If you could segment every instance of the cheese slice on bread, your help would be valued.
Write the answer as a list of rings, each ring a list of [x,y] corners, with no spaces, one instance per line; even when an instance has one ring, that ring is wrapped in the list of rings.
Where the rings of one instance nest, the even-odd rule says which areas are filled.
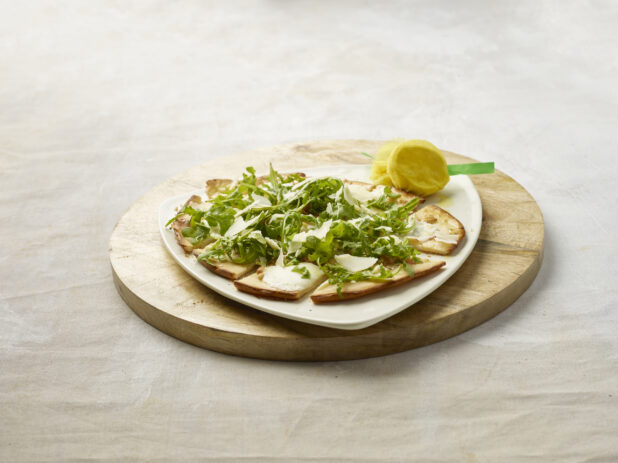
[[[232,262],[219,262],[215,264],[209,263],[205,261],[198,261],[207,269],[225,278],[232,280],[236,280],[246,275],[256,268],[257,264],[236,264]],[[187,254],[192,254],[198,257],[204,252],[204,248],[195,249],[190,240],[183,236],[182,230],[190,226],[190,216],[187,214],[182,214],[169,226],[174,232],[177,242]],[[232,187],[235,181],[228,179],[211,179],[206,181],[205,188],[206,194],[208,198],[212,198],[228,188]],[[208,203],[204,202],[200,196],[192,195],[184,205],[193,207],[194,209],[205,210]],[[269,178],[265,176],[256,178],[256,184],[261,184]],[[215,239],[209,239],[201,245],[212,243]],[[305,173],[296,173],[301,177],[305,177]],[[283,174],[284,177],[290,174]]]
[[[443,209],[434,205],[428,205],[412,214],[416,223],[415,227],[408,236],[410,243],[419,251],[431,254],[448,255],[456,248],[465,236],[465,229],[459,220]]]
[[[180,214],[169,227],[174,231],[176,239],[179,244],[187,254],[192,253],[194,247],[190,240],[185,237],[182,233],[182,229],[189,227],[191,218],[190,214]],[[196,195],[192,195],[183,206],[189,206],[195,209],[204,209],[208,206],[203,202],[201,197]],[[209,239],[205,244],[214,241],[214,239]]]
[[[412,276],[402,269],[388,281],[372,281],[368,280],[355,282],[348,282],[344,284],[339,294],[337,290],[337,286],[326,283],[321,286],[311,294],[311,300],[316,304],[341,301],[358,298],[370,294],[382,291],[408,282],[414,279],[436,272],[446,264],[444,261],[428,261],[410,265],[413,272]]]
[[[312,291],[326,279],[326,275],[320,271],[316,265],[308,263],[304,263],[297,266],[302,269],[306,269],[307,272],[304,279],[302,274],[294,271],[292,266],[285,267],[275,266],[260,267],[257,272],[234,282],[235,287],[239,290],[262,297],[285,300],[297,300]]]
[[[244,265],[231,262],[220,262],[216,264],[211,264],[205,261],[198,261],[209,270],[219,275],[231,280],[236,280],[246,275],[256,268],[255,264]],[[193,254],[198,258],[204,251],[204,249],[194,249]]]

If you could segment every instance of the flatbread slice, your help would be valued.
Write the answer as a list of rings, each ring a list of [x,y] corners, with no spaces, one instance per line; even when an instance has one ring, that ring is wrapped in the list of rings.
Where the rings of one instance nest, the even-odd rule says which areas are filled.
[[[187,214],[182,214],[169,226],[174,232],[177,242],[187,254],[192,253],[194,247],[190,240],[182,235],[182,230],[190,226],[191,215]],[[184,206],[191,206],[198,209],[204,204],[200,196],[193,195],[185,202]],[[212,239],[206,243],[213,241]]]
[[[203,266],[217,274],[229,279],[234,280],[241,278],[256,268],[256,264],[246,265],[235,264],[231,262],[222,262],[214,265],[203,261],[199,261]],[[192,253],[197,257],[204,252],[204,249],[195,249],[191,242],[187,238],[182,235],[182,230],[190,225],[190,215],[182,214],[169,226],[174,232],[177,242],[187,254]],[[230,187],[235,182],[230,179],[211,179],[206,181],[205,190],[208,198],[212,198],[225,189]],[[199,208],[205,203],[199,195],[192,195],[184,205],[190,205],[195,208]],[[258,184],[262,183],[268,179],[265,175],[257,179]],[[211,239],[202,244],[209,244],[215,240]],[[297,173],[300,177],[305,177],[305,173]],[[284,177],[291,174],[282,174]]]
[[[211,198],[216,195],[223,190],[230,186],[235,182],[231,179],[211,179],[206,181],[205,188],[208,198]]]
[[[312,291],[326,279],[325,275],[316,280],[312,285],[300,290],[292,291],[275,288],[265,283],[260,276],[264,268],[260,267],[257,272],[243,278],[234,282],[235,287],[240,291],[252,294],[261,297],[283,300],[297,300],[301,298],[306,294]]]
[[[459,220],[443,209],[434,205],[429,205],[417,211],[413,215],[417,222],[416,228],[409,237],[409,243],[419,251],[431,254],[448,255],[459,245],[465,235],[465,229]]]
[[[447,263],[443,261],[429,261],[411,265],[415,273],[411,277],[406,271],[402,270],[395,275],[391,280],[383,282],[364,281],[345,283],[341,291],[341,297],[337,291],[337,286],[326,283],[311,294],[312,301],[316,304],[341,301],[358,298],[394,287],[437,271]]]
[[[256,265],[254,264],[243,265],[230,262],[222,262],[215,264],[211,264],[205,261],[198,261],[198,262],[211,271],[230,280],[236,280],[246,275],[250,272],[255,269]],[[195,249],[192,253],[198,258],[206,249]]]

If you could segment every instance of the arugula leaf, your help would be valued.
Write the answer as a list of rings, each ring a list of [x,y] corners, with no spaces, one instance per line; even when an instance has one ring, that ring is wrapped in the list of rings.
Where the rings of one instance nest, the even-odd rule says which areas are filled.
[[[367,206],[377,208],[383,210],[392,209],[395,205],[394,200],[400,197],[402,195],[395,193],[394,194],[389,186],[385,186],[383,194],[378,198],[374,200],[368,202]]]
[[[410,277],[414,277],[414,273],[415,274],[413,266],[407,262],[404,262],[403,267],[403,268]]]
[[[193,246],[197,247],[208,239],[210,230],[208,226],[201,224],[196,224],[196,227],[189,227],[183,228],[181,232],[184,237],[189,238]]]
[[[182,211],[181,211],[170,219],[165,225],[165,227],[169,227],[169,225],[170,225],[180,217],[183,213]]]
[[[309,271],[306,267],[302,267],[297,265],[298,266],[293,267],[292,270],[292,271],[300,274],[302,279],[308,279],[312,276],[311,275]]]
[[[219,204],[214,204],[203,217],[211,228],[217,230],[219,234],[223,235],[227,231],[234,221],[236,212],[234,208]]]
[[[323,270],[328,276],[328,283],[337,286],[337,292],[339,297],[343,297],[341,291],[345,283],[350,282],[364,281],[366,280],[380,282],[389,280],[401,270],[402,266],[400,265],[391,269],[381,264],[376,264],[374,267],[357,272],[351,272],[340,265],[328,264],[324,266]]]

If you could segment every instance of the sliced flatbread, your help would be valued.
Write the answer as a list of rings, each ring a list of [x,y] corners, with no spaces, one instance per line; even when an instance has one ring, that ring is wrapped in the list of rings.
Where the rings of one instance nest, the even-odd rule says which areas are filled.
[[[250,272],[255,269],[256,265],[255,264],[243,265],[230,262],[222,262],[215,264],[211,264],[205,261],[199,261],[202,265],[211,271],[230,280],[236,280],[246,275]],[[198,258],[206,249],[194,249],[192,253]]]
[[[417,222],[416,228],[409,237],[409,243],[419,251],[431,254],[448,255],[459,245],[465,235],[465,229],[459,220],[443,209],[434,205],[429,205],[417,211],[413,215]]]
[[[261,297],[283,300],[295,300],[299,299],[308,293],[312,291],[326,279],[326,276],[321,277],[305,289],[293,291],[275,288],[265,283],[261,277],[261,271],[264,271],[262,266],[258,271],[242,279],[234,281],[234,285],[238,290]]]
[[[412,265],[414,272],[413,276],[402,270],[390,280],[385,282],[362,281],[344,284],[339,297],[336,285],[322,284],[326,278],[325,276],[306,288],[294,291],[275,288],[264,282],[262,278],[263,267],[259,267],[257,272],[251,273],[259,266],[255,264],[241,265],[230,262],[221,262],[216,264],[200,261],[202,265],[211,271],[233,281],[237,289],[257,296],[285,300],[296,300],[312,292],[311,299],[315,304],[353,299],[388,289],[437,271],[445,265],[444,261],[428,261]],[[411,244],[420,251],[429,253],[446,255],[451,253],[463,239],[465,232],[461,223],[447,212],[436,206],[428,206],[414,213],[417,223],[421,223],[426,234],[410,238]],[[182,235],[182,230],[190,225],[191,216],[182,213],[171,225],[177,241],[186,253],[191,253],[197,257],[205,251],[204,244],[200,244],[200,249],[194,248],[190,241]],[[230,179],[212,179],[207,181],[205,187],[206,193],[210,199],[223,191],[234,186],[234,181]],[[423,203],[424,199],[406,191],[391,187],[391,191],[401,196],[391,201],[401,205],[415,199],[419,198],[419,205]],[[369,192],[382,191],[384,187],[362,182],[345,180],[347,185],[361,185]],[[206,206],[200,197],[194,195],[185,204],[200,209]],[[268,177],[258,177],[257,184],[267,181]],[[356,190],[355,195],[366,196],[364,192]],[[436,233],[427,237],[427,231]],[[303,178],[305,174],[297,173]],[[373,197],[380,197],[375,193]]]
[[[384,282],[363,281],[344,283],[340,297],[337,291],[337,286],[326,283],[313,292],[310,297],[314,303],[318,304],[322,303],[335,302],[358,298],[370,294],[385,290],[408,282],[412,280],[435,272],[445,265],[445,261],[430,261],[411,265],[415,273],[411,277],[406,271],[402,270],[395,275],[392,279]]]
[[[234,181],[230,179],[211,179],[206,181],[205,188],[208,198],[211,198],[218,194],[218,193],[232,185]]]
[[[223,262],[216,264],[211,264],[203,261],[199,261],[203,266],[215,273],[226,278],[233,280],[241,278],[256,268],[256,264],[246,265],[235,264],[231,262]],[[169,226],[174,232],[177,242],[187,254],[192,253],[197,257],[204,252],[204,249],[195,249],[191,242],[187,238],[182,235],[182,229],[189,227],[190,217],[188,214],[182,214]],[[206,181],[205,190],[208,198],[212,198],[222,191],[230,187],[235,182],[230,179],[211,179]],[[192,195],[184,205],[191,205],[198,208],[204,202],[200,196]],[[268,179],[265,175],[257,179],[258,184],[262,183]],[[300,177],[305,177],[305,173],[297,173]],[[284,177],[291,174],[282,174]],[[206,244],[215,240],[209,240]]]
[[[174,232],[176,239],[179,244],[187,254],[192,253],[194,248],[192,242],[182,235],[182,230],[190,226],[190,222],[191,216],[187,214],[182,214],[169,226]],[[196,195],[192,195],[185,203],[184,206],[190,206],[198,208],[203,204],[202,198]]]
[[[183,249],[186,254],[193,252],[193,245],[187,238],[182,235],[182,229],[189,227],[190,218],[192,218],[187,214],[183,214],[177,218],[170,226],[174,233],[178,243]]]

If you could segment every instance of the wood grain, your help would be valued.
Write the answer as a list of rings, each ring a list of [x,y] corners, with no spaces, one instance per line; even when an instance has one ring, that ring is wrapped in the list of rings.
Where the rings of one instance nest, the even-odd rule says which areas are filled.
[[[336,140],[283,145],[255,150],[217,159],[175,175],[149,191],[131,206],[118,222],[111,236],[109,249],[114,281],[119,293],[133,311],[148,323],[162,331],[186,342],[223,353],[266,359],[312,361],[355,359],[385,355],[429,344],[454,336],[491,318],[514,302],[533,281],[540,267],[543,255],[544,227],[542,215],[535,201],[522,186],[503,173],[472,177],[483,204],[483,225],[478,243],[465,264],[439,289],[412,307],[376,325],[358,331],[345,331],[315,326],[273,316],[229,300],[206,288],[183,271],[166,252],[159,236],[157,216],[159,206],[166,198],[203,187],[205,179],[237,177],[246,165],[253,165],[258,171],[266,171],[270,162],[280,171],[294,171],[319,165],[366,164],[368,160],[360,152],[374,153],[382,142],[357,140]],[[448,163],[474,162],[470,158],[444,151]]]

